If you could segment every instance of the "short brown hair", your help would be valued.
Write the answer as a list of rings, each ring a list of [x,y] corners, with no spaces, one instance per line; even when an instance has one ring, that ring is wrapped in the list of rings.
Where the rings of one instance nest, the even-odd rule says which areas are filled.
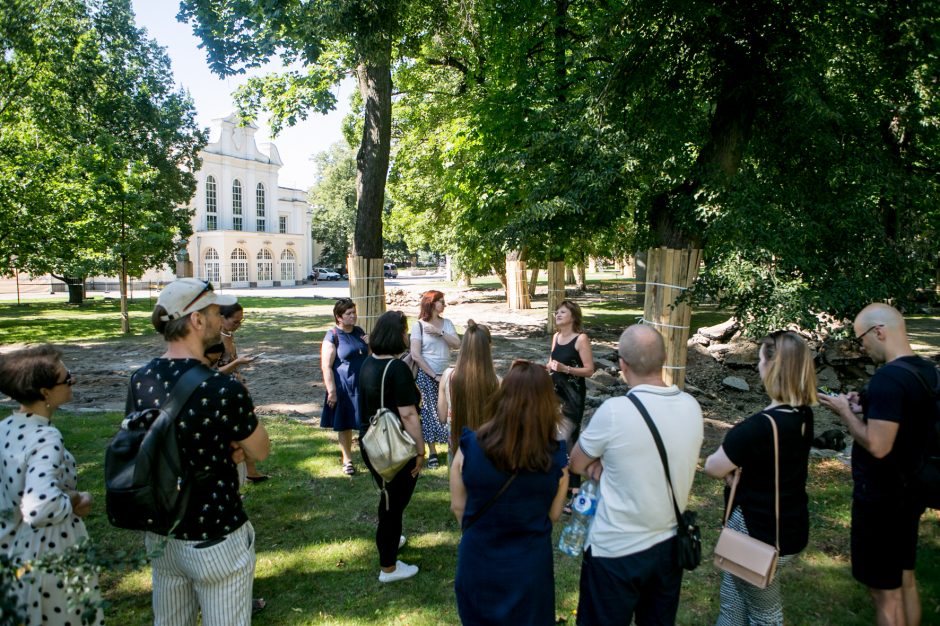
[[[59,350],[47,343],[0,355],[0,391],[21,404],[27,404],[44,399],[41,389],[52,389],[59,381],[59,365],[62,355]]]
[[[571,300],[566,299],[559,303],[555,310],[556,311],[561,308],[565,308],[569,310],[572,316],[572,330],[579,333],[583,331],[582,319],[583,321],[582,311],[579,305]]]
[[[817,382],[815,369],[808,345],[804,339],[792,331],[777,331],[761,339],[759,351],[763,351],[767,363],[762,381],[768,396],[774,400],[794,407],[815,405],[818,401],[816,386]]]
[[[154,327],[164,338],[168,342],[179,340],[187,337],[191,329],[189,322],[192,313],[176,319],[166,321],[160,318],[168,315],[167,310],[161,305],[157,305],[153,311],[151,320]]]
[[[349,298],[342,298],[337,300],[333,308],[333,312],[334,322],[338,323],[340,319],[348,310],[357,308],[353,299]]]
[[[487,421],[477,432],[477,439],[483,451],[496,468],[504,472],[517,471],[547,472],[552,467],[552,455],[558,449],[557,430],[561,415],[559,401],[555,393],[551,379],[543,366],[524,360],[517,360],[513,364],[500,386],[486,407]]]

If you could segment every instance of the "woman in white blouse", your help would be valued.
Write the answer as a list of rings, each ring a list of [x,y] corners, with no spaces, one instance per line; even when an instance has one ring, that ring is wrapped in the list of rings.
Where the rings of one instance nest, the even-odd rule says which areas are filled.
[[[411,330],[410,353],[419,369],[416,381],[422,395],[421,417],[422,433],[430,451],[427,467],[431,469],[439,468],[440,462],[436,455],[436,444],[447,444],[449,433],[447,425],[440,422],[437,413],[439,386],[442,374],[449,364],[450,350],[460,348],[460,339],[452,322],[441,316],[446,306],[443,292],[431,290],[423,294],[420,306],[419,321]]]
[[[91,511],[90,493],[76,491],[77,473],[75,459],[65,448],[60,431],[52,425],[52,417],[58,407],[71,401],[74,378],[61,361],[61,353],[48,344],[0,355],[0,391],[20,403],[19,409],[0,422],[0,441],[6,442],[0,449],[0,510],[9,514],[0,518],[0,551],[16,561],[29,562],[44,556],[61,554],[88,536],[82,519]],[[24,623],[49,625],[82,624],[82,608],[77,597],[71,598],[74,607],[69,607],[69,591],[59,576],[34,569],[16,584],[17,601],[26,612]],[[97,579],[93,574],[84,580],[84,587],[97,590]],[[98,608],[94,623],[103,624],[103,614]]]

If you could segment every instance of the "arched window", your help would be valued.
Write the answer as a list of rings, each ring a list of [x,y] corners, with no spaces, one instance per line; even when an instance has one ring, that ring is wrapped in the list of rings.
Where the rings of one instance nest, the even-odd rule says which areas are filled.
[[[262,183],[258,183],[256,189],[256,230],[263,233],[266,229],[265,210],[265,188]]]
[[[234,230],[239,231],[243,230],[243,226],[242,217],[243,213],[242,198],[242,187],[240,181],[236,180],[233,181],[232,188],[232,202],[233,224]]]
[[[257,255],[257,281],[273,281],[273,256],[270,250],[266,249],[261,249]]]
[[[204,253],[203,267],[205,280],[215,284],[220,283],[220,258],[218,252],[213,248],[207,248]]]
[[[206,179],[206,230],[214,230],[218,229],[218,215],[217,186],[214,177],[208,176]]]
[[[286,249],[280,254],[281,274],[281,280],[288,281],[295,280],[295,255],[291,250]]]
[[[231,254],[231,278],[232,282],[248,282],[248,256],[245,251],[240,248],[235,248]]]

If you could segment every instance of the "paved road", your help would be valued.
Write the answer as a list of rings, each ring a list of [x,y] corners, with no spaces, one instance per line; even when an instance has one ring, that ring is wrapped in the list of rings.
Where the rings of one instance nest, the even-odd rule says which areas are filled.
[[[270,287],[227,289],[219,289],[220,292],[230,293],[240,296],[248,296],[282,298],[305,298],[318,297],[332,299],[349,296],[349,284],[347,280],[338,281],[320,281],[318,285],[301,285],[290,287]],[[386,290],[394,288],[401,288],[411,291],[420,290],[444,280],[444,274],[431,274],[422,276],[400,276],[395,279],[385,279]],[[40,293],[24,290],[21,298],[31,300],[66,300],[68,295],[64,292],[50,293],[46,288]],[[86,295],[95,299],[119,298],[119,292],[115,290],[107,291],[87,290]],[[154,290],[143,290],[135,289],[130,297],[136,299],[156,298],[158,292]],[[0,291],[0,300],[17,300],[16,291],[8,292]]]

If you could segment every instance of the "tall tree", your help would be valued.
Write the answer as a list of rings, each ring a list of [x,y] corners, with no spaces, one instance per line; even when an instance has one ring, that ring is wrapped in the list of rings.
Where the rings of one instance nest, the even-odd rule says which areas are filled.
[[[162,49],[135,26],[129,0],[106,0],[86,3],[78,0],[18,0],[20,5],[31,5],[32,27],[25,29],[13,13],[27,6],[0,7],[2,34],[8,52],[0,67],[8,78],[1,89],[0,160],[0,250],[4,257],[3,271],[49,272],[69,284],[71,302],[80,302],[84,277],[97,274],[139,275],[149,268],[170,262],[183,237],[189,235],[191,211],[184,207],[194,193],[198,154],[207,137],[196,127],[191,99],[174,88],[169,61]]]

